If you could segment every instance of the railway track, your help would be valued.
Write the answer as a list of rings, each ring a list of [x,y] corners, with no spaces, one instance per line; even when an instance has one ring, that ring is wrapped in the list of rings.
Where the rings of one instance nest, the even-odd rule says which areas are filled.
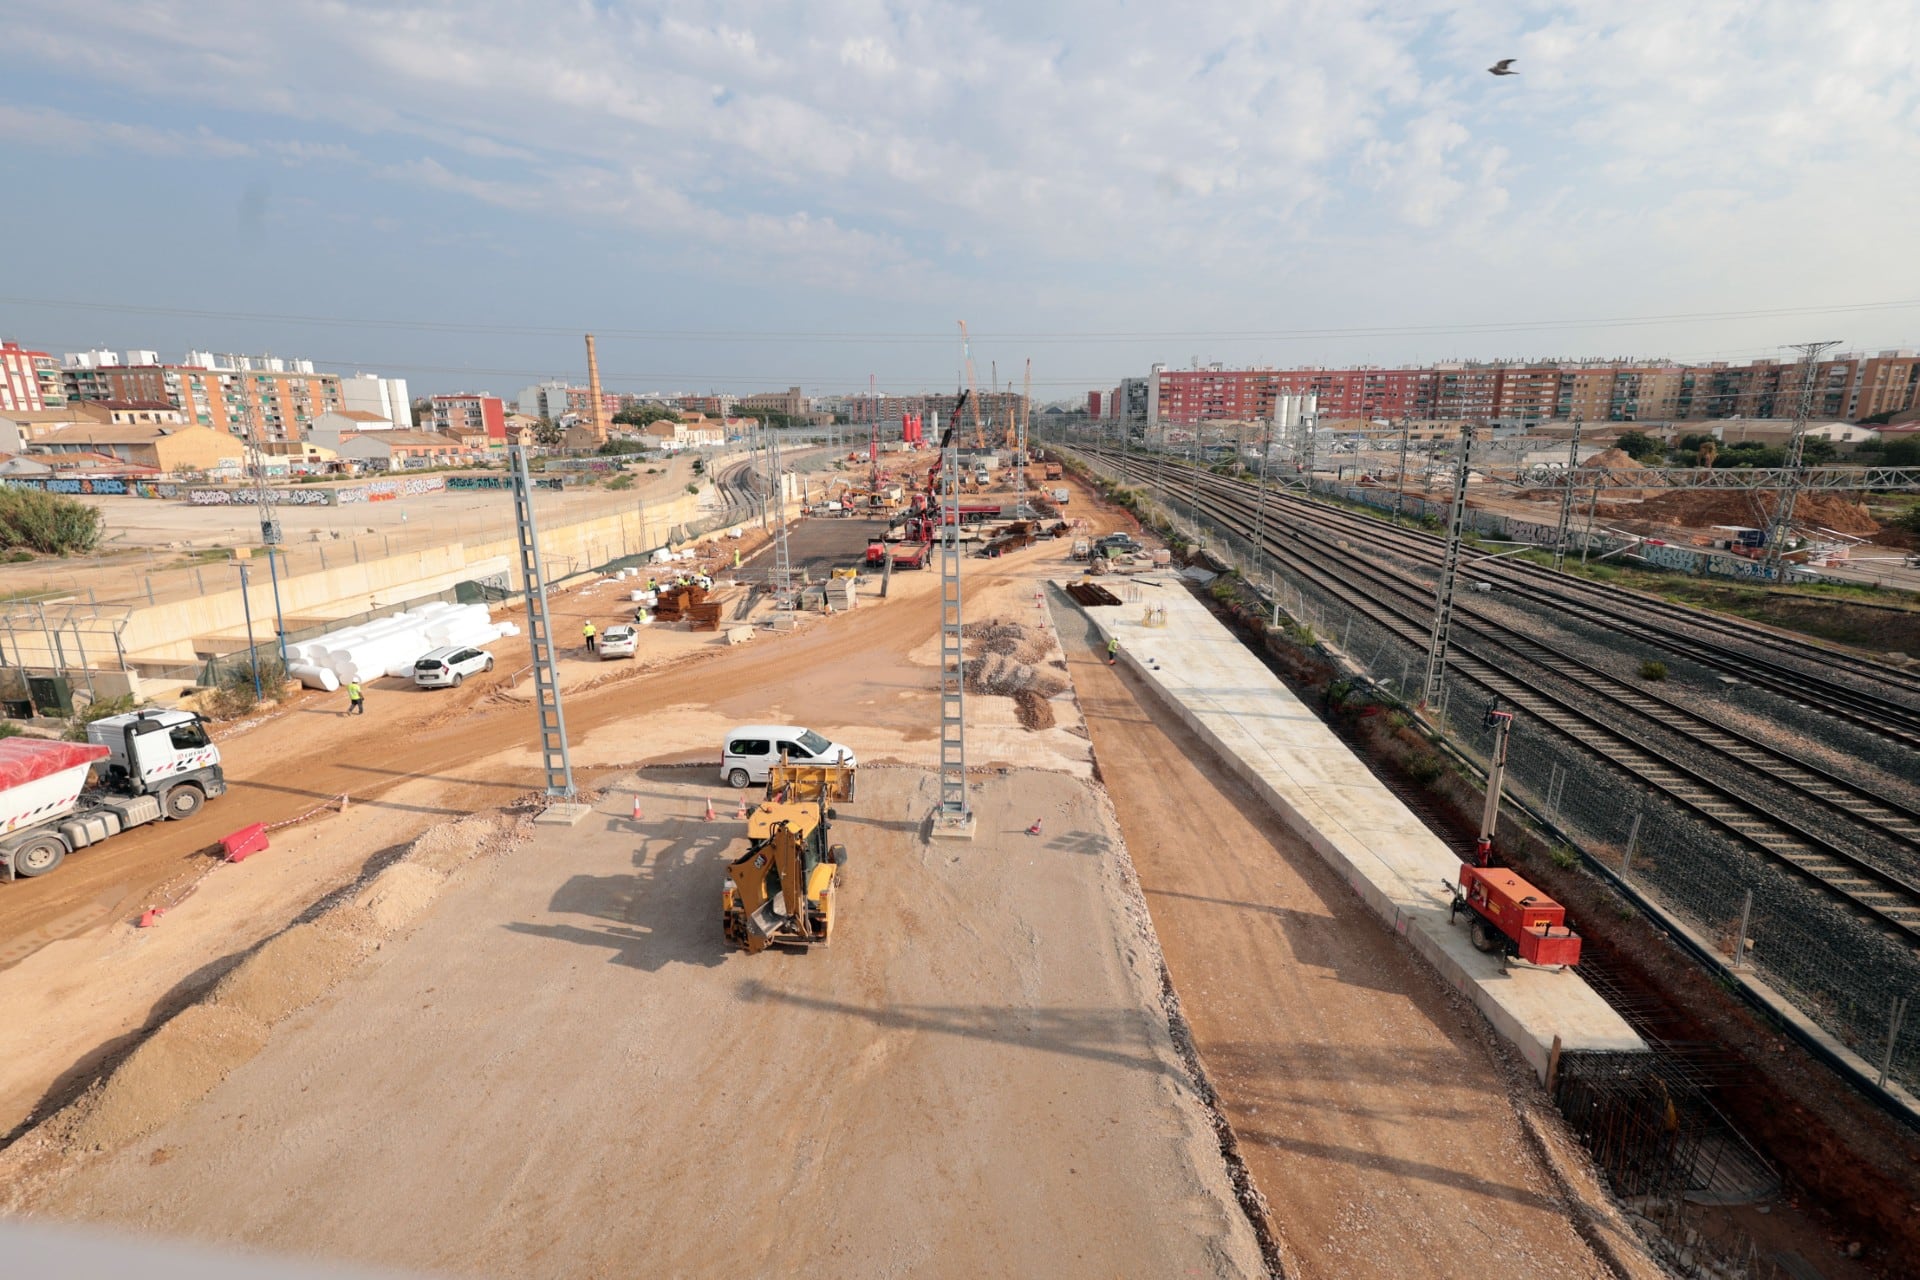
[[[1458,674],[1530,714],[1584,751],[1656,789],[1752,851],[1908,936],[1920,935],[1920,812],[1662,697],[1546,645],[1464,600],[1457,602],[1452,667]],[[1374,531],[1335,520],[1331,532],[1317,518],[1329,508],[1297,501],[1277,508],[1269,492],[1265,550],[1323,594],[1336,598],[1417,650],[1426,647],[1432,612],[1432,584],[1411,573],[1377,562],[1337,540]],[[1199,478],[1200,507],[1210,518],[1248,538],[1258,520],[1250,486],[1203,473]],[[1143,463],[1106,457],[1131,479],[1152,480]],[[1882,846],[1875,858],[1861,852],[1863,834]],[[1191,472],[1181,476],[1183,496],[1193,496]],[[1834,827],[1855,834],[1852,842],[1836,836]]]
[[[1743,624],[1644,593],[1591,583],[1524,562],[1483,560],[1473,564],[1473,575],[1553,604],[1562,613],[1646,643],[1912,749],[1920,751],[1920,675],[1812,643],[1791,635]],[[1295,514],[1323,528],[1336,528],[1423,565],[1438,567],[1444,552],[1444,538],[1385,524],[1360,514],[1269,491],[1269,508]]]

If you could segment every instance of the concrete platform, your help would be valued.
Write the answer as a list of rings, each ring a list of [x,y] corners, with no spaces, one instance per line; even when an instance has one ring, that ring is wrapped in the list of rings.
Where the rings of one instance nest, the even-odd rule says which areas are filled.
[[[1645,1051],[1647,1047],[1618,1014],[1573,971],[1547,971],[1516,964],[1511,969],[1472,947],[1464,922],[1449,925],[1450,895],[1441,882],[1456,879],[1461,861],[1322,722],[1184,588],[1162,576],[1109,584],[1124,603],[1084,609],[1105,638],[1119,638],[1121,659],[1264,797],[1296,835],[1307,841],[1378,914],[1478,1008],[1544,1080],[1555,1037],[1565,1050]],[[1148,609],[1164,610],[1164,625],[1146,625]]]

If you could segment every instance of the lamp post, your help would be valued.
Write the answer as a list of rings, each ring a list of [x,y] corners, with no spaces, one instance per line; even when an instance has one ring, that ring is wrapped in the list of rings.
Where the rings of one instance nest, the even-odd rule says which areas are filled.
[[[248,566],[245,560],[235,560],[241,577],[243,600],[243,610],[246,621],[250,662],[257,699],[264,697],[259,669],[257,653],[251,615],[248,570]]]

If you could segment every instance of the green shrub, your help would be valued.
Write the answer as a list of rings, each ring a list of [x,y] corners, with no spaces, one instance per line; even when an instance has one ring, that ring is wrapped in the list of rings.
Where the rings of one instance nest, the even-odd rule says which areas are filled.
[[[214,691],[206,701],[209,712],[217,719],[230,719],[250,712],[258,705],[262,694],[269,699],[277,698],[288,680],[285,668],[276,654],[262,653],[259,659],[259,694],[256,694],[254,665],[250,657],[240,657],[220,672]]]
[[[1405,766],[1406,774],[1415,782],[1424,786],[1435,782],[1444,774],[1446,767],[1444,761],[1435,753],[1427,752],[1410,759]]]
[[[1656,660],[1647,660],[1640,663],[1639,674],[1643,679],[1650,681],[1664,681],[1668,676],[1668,669],[1664,662]]]
[[[610,479],[606,486],[609,490],[622,491],[633,489],[634,481],[630,475],[620,474]]]
[[[24,732],[23,728],[18,724],[12,721],[0,720],[0,739],[21,736]]]
[[[63,736],[70,741],[86,741],[87,726],[97,720],[110,716],[129,713],[137,709],[141,704],[133,695],[127,694],[112,698],[97,699],[77,712],[69,721]]]
[[[696,483],[689,483],[686,487],[686,492],[691,495],[697,495],[699,492],[699,485]]]
[[[11,549],[23,547],[49,554],[61,555],[84,554],[97,546],[104,531],[101,512],[74,499],[36,489],[0,485],[0,547]]]
[[[1565,870],[1572,870],[1580,864],[1580,856],[1576,850],[1566,845],[1556,845],[1550,852],[1550,859],[1556,867]]]

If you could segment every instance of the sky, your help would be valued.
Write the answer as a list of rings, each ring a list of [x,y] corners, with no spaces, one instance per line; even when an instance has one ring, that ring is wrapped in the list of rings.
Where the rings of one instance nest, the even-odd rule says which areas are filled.
[[[414,392],[515,389],[544,376],[584,379],[583,332],[596,331],[606,386],[623,391],[768,390],[951,390],[963,376],[958,320],[968,321],[979,382],[1032,379],[1038,399],[1077,398],[1152,365],[1406,364],[1457,358],[1663,356],[1691,360],[1785,357],[1788,343],[1834,339],[1855,350],[1920,346],[1920,12],[1910,0],[1392,0],[965,4],[811,0],[803,5],[602,0],[8,0],[0,24],[1,334],[47,350],[262,351],[408,378]],[[1510,56],[1519,75],[1495,78],[1485,68]]]

